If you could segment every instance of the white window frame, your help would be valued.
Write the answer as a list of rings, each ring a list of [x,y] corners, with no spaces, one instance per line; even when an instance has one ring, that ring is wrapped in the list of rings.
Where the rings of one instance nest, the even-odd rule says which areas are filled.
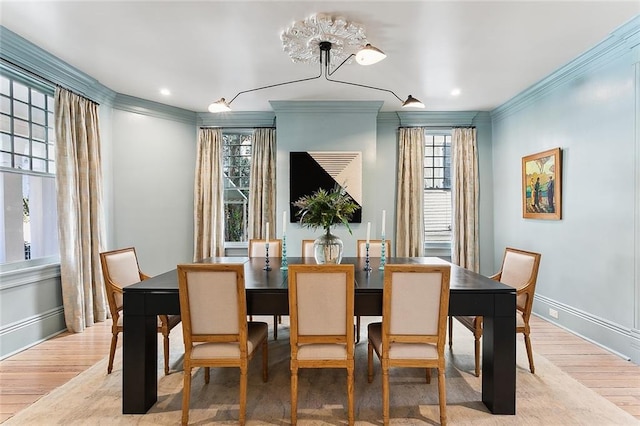
[[[5,179],[13,179],[17,176],[22,176],[23,186],[28,185],[31,194],[41,190],[47,191],[29,206],[31,210],[39,203],[44,202],[42,215],[33,217],[29,229],[35,226],[46,231],[38,233],[42,255],[30,259],[12,260],[0,263],[0,274],[59,263],[59,248],[57,240],[57,214],[55,204],[55,160],[54,99],[55,89],[52,84],[47,84],[5,64],[0,62],[1,85],[0,96],[1,105],[0,116],[2,123],[0,130],[0,167],[2,188],[0,194],[3,198],[3,212],[1,226],[2,240],[13,237],[5,234],[5,224],[12,219],[4,215],[8,209],[5,204],[6,190],[12,191],[10,187],[5,187]],[[16,96],[15,88],[19,85],[27,88],[26,97]],[[16,132],[16,128],[20,128],[22,133]],[[25,181],[24,177],[35,178]],[[22,217],[22,207],[19,213]],[[24,245],[23,252],[27,250]]]

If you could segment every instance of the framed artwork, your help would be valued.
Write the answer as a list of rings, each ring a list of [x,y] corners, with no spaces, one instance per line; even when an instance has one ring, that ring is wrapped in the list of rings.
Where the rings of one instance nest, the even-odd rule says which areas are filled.
[[[561,220],[561,177],[562,161],[560,148],[555,148],[550,150],[527,156],[522,158],[522,189],[523,217],[527,218]]]
[[[354,202],[360,206],[349,222],[358,223],[362,222],[362,152],[308,151],[306,152],[290,152],[290,222],[297,222],[299,218],[297,216],[299,209],[291,204],[303,196],[310,195],[321,187],[330,192],[336,184],[344,188]]]

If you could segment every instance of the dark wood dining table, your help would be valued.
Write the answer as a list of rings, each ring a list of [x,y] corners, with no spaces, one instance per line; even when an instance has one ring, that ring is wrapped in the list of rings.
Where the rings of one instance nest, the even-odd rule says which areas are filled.
[[[516,368],[515,328],[516,296],[513,288],[451,263],[449,314],[457,316],[484,316],[484,326],[482,342],[482,401],[493,414],[515,414]],[[180,314],[177,274],[177,269],[173,270],[124,288],[123,376],[122,409],[123,414],[145,414],[157,400],[157,314]],[[228,257],[204,259],[204,263],[241,263],[245,265],[245,281],[248,315],[288,315],[287,269],[281,269],[281,258],[269,258],[270,271],[264,270],[266,258]],[[355,314],[361,316],[382,316],[382,297],[384,270],[379,269],[379,258],[372,258],[370,262],[371,271],[364,271],[365,261],[361,258],[343,258],[342,264],[355,264]],[[386,258],[386,264],[412,264],[449,263],[438,258],[428,257]],[[314,258],[287,258],[288,264],[305,263],[315,263]]]

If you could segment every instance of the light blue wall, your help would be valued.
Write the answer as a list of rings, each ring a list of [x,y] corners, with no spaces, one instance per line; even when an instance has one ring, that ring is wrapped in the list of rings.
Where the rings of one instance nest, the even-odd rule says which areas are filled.
[[[476,112],[358,113],[347,110],[344,117],[331,111],[317,111],[313,114],[287,109],[289,103],[273,104],[279,118],[272,112],[233,113],[223,116],[186,111],[114,93],[95,80],[1,27],[0,56],[40,75],[100,102],[108,248],[135,245],[140,251],[142,268],[152,275],[191,259],[193,238],[192,193],[197,126],[247,127],[276,125],[278,134],[278,181],[277,210],[282,212],[288,204],[288,152],[294,150],[355,150],[363,152],[363,188],[366,207],[362,225],[354,225],[354,236],[346,239],[347,255],[353,254],[353,240],[364,235],[367,220],[378,230],[381,210],[386,208],[389,233],[394,227],[395,183],[397,132],[399,126],[425,126],[444,127],[476,125],[477,130],[480,176],[480,252],[481,272],[488,275],[497,269],[505,246],[512,245],[543,252],[535,310],[546,317],[549,307],[559,311],[558,323],[640,362],[638,319],[640,315],[640,126],[638,119],[640,108],[639,17],[589,52],[525,92],[489,114]],[[524,220],[521,216],[520,165],[522,156],[559,146],[564,150],[563,217],[561,221]],[[20,332],[23,336],[17,340],[27,346],[38,339],[31,334],[34,325],[44,331],[60,309],[61,301],[51,292],[14,291],[2,292],[2,302],[19,306],[38,306],[39,312],[18,318],[0,318],[0,346],[4,347],[8,332]],[[291,251],[299,250],[299,240],[308,233],[288,225]],[[43,280],[37,277],[16,277],[12,282],[19,286],[31,286]],[[43,279],[47,284],[57,277]],[[323,109],[321,103],[310,107]]]
[[[503,247],[512,246],[540,252],[542,256],[534,307],[535,312],[639,362],[637,313],[639,305],[638,282],[640,223],[638,212],[640,202],[638,177],[640,162],[638,91],[640,84],[638,65],[640,22],[640,17],[615,33],[609,40],[495,111],[493,115],[493,165],[495,258],[499,261]],[[557,147],[562,148],[562,221],[522,219],[521,178],[521,157]],[[558,319],[550,318],[549,309],[558,310]]]

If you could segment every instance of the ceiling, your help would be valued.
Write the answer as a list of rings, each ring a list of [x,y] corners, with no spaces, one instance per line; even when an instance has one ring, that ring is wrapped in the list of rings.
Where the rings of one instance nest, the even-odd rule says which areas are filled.
[[[333,78],[391,90],[404,100],[410,94],[422,101],[428,111],[492,110],[605,39],[613,30],[640,13],[640,1],[426,1],[195,1],[55,1],[0,1],[0,24],[89,75],[116,92],[198,112],[205,112],[210,103],[222,97],[229,100],[240,91],[296,79],[317,76],[319,64],[294,63],[283,50],[280,34],[295,21],[300,21],[315,13],[324,13],[361,24],[365,28],[368,41],[385,52],[388,58],[377,64],[365,67],[354,62],[339,69]],[[329,82],[321,79],[241,94],[232,104],[233,111],[270,111],[269,100],[384,100],[383,112],[400,109],[400,103],[391,93]],[[171,96],[160,95],[160,88],[170,89]],[[457,97],[450,94],[455,87],[461,91]]]

